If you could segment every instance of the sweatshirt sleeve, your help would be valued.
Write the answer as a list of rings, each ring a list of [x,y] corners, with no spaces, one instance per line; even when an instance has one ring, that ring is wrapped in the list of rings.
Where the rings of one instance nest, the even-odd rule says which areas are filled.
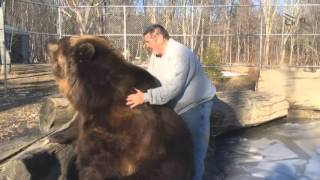
[[[167,66],[166,69],[163,69],[163,73],[168,73],[167,77],[168,77],[164,82],[160,82],[162,83],[160,87],[151,89],[148,89],[146,93],[144,93],[144,98],[145,102],[149,102],[151,104],[161,105],[167,103],[171,100],[175,98],[177,96],[184,90],[187,79],[190,66],[188,57],[182,55],[177,54],[174,56],[170,57],[168,64],[168,68]]]

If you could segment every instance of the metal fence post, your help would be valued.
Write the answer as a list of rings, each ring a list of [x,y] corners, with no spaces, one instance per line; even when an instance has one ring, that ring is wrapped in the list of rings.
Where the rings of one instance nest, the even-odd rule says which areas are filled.
[[[126,27],[126,6],[123,6],[123,12],[124,18],[123,16],[124,23],[123,32],[124,40],[123,44],[124,42],[123,47],[124,45],[124,58],[127,59],[127,46],[126,48],[127,42]]]
[[[4,96],[6,97],[8,96],[8,92],[7,89],[8,91],[7,83],[8,79],[7,74],[8,76],[7,67],[6,54],[6,50],[5,41],[4,39],[3,46],[3,55],[4,71]]]
[[[5,27],[4,23],[5,9],[5,1],[2,1],[0,5],[1,15],[0,26],[2,39],[1,37],[1,51],[2,69],[4,71],[0,73],[3,75],[4,81],[4,97],[6,97],[8,96],[7,87],[7,73],[8,75],[7,69],[6,54],[5,37]]]
[[[60,39],[62,36],[61,21],[61,7],[58,7],[58,23],[56,24],[58,24],[57,28],[57,32],[59,36]]]

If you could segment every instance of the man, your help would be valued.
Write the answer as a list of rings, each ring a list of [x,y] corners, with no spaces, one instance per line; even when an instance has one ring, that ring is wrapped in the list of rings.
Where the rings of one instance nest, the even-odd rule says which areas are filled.
[[[147,28],[143,34],[145,46],[150,49],[152,53],[149,64],[148,71],[157,78],[161,83],[161,87],[150,89],[149,88],[145,94],[136,88],[136,93],[128,95],[126,104],[132,108],[138,105],[145,103],[160,105],[168,103],[182,118],[185,122],[191,133],[194,147],[195,163],[195,175],[193,180],[201,180],[204,173],[204,161],[208,147],[210,131],[210,117],[212,106],[212,99],[215,95],[216,89],[205,74],[197,57],[190,49],[171,38],[165,28],[158,24],[153,24]]]

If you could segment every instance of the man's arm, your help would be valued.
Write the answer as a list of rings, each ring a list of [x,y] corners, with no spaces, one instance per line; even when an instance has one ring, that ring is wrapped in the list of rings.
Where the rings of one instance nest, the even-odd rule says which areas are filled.
[[[180,93],[184,90],[188,75],[190,65],[188,57],[181,53],[180,54],[176,53],[173,57],[169,59],[169,63],[165,69],[164,68],[164,73],[168,73],[168,77],[166,81],[162,82],[161,86],[156,88],[148,89],[146,93],[142,93],[140,90],[136,89],[136,93],[131,94],[127,97],[127,101],[126,105],[130,106],[132,108],[143,103],[148,102],[152,104],[162,105],[167,103],[174,98]]]
[[[126,100],[126,102],[127,100],[126,105],[130,106],[130,108],[132,108],[136,107],[136,106],[144,103],[144,96],[143,91],[142,93],[139,89],[135,89],[136,93],[132,94],[129,95]]]
[[[144,93],[144,102],[148,102],[151,104],[155,104],[160,105],[168,103],[171,100],[177,96],[184,90],[187,79],[190,66],[189,59],[185,59],[189,57],[184,56],[180,54],[181,55],[177,55],[173,57],[169,60],[168,68],[164,69],[164,73],[168,73],[168,78],[164,81],[160,87],[156,88],[148,89],[146,93]]]

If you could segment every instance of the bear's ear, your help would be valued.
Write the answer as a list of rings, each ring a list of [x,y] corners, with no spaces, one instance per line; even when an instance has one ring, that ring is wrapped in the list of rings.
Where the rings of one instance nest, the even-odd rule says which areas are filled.
[[[75,59],[78,63],[87,62],[85,61],[90,61],[94,55],[95,53],[95,47],[92,43],[86,42],[82,43],[80,43],[75,49]]]
[[[52,40],[48,42],[47,47],[47,52],[50,58],[53,59],[54,53],[57,52],[59,47],[58,40]]]

